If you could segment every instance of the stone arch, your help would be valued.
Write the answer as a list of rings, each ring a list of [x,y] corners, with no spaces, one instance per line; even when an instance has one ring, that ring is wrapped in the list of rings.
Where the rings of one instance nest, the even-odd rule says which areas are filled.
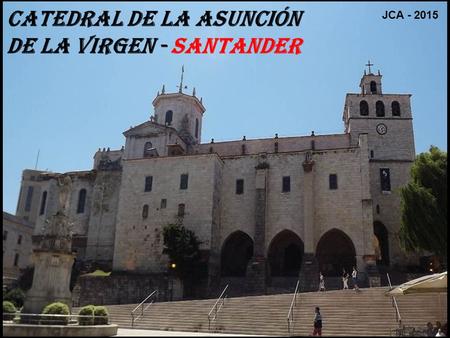
[[[377,92],[377,85],[375,81],[371,81],[370,84],[370,90],[372,94],[376,94]]]
[[[373,242],[377,243],[378,247],[375,247],[375,251],[380,253],[377,259],[377,265],[384,265],[389,266],[390,261],[389,258],[389,237],[387,228],[385,227],[383,223],[379,221],[374,221],[374,235],[376,238],[378,240]]]
[[[277,234],[272,240],[269,246],[267,257],[271,276],[298,276],[300,270],[304,252],[304,244],[300,237],[292,231],[285,229]]]
[[[170,125],[171,125],[173,117],[173,112],[172,110],[168,110],[165,115],[165,124]]]
[[[360,115],[363,116],[368,116],[369,114],[369,106],[367,102],[368,101],[363,100],[361,101],[360,102]]]
[[[385,107],[383,102],[381,101],[377,101],[376,104],[376,116],[379,117],[384,117],[385,115]]]
[[[84,213],[85,207],[86,198],[87,192],[84,188],[79,191],[77,209],[77,213]]]
[[[149,142],[146,142],[144,146],[143,157],[151,157],[152,153],[152,151],[153,147],[152,142],[148,141]]]
[[[345,268],[347,272],[351,273],[353,266],[356,266],[356,251],[353,242],[349,236],[339,229],[333,228],[322,235],[316,247],[316,256],[319,265],[319,269],[324,276],[342,276],[342,269]]]
[[[221,276],[245,277],[248,263],[251,258],[252,258],[254,245],[252,238],[249,235],[242,231],[238,230],[230,234],[224,242],[222,246],[221,255]]]
[[[392,116],[401,116],[400,109],[400,105],[398,101],[393,101],[391,104]]]
[[[199,121],[200,120],[196,119],[195,126],[195,137],[198,138],[199,132]]]

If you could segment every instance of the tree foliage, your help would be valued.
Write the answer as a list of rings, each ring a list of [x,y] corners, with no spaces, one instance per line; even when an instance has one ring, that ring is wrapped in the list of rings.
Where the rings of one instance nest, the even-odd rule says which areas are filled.
[[[436,146],[431,146],[429,152],[422,153],[418,155],[411,169],[411,182],[401,189],[401,200],[402,222],[399,234],[400,241],[403,248],[407,251],[427,250],[441,256],[447,256],[447,153],[440,150]]]
[[[175,263],[176,265],[174,272],[180,279],[184,280],[189,277],[194,277],[199,273],[201,257],[199,246],[201,243],[196,236],[194,232],[179,224],[169,224],[163,228],[163,232],[164,246],[163,253],[168,255],[170,260],[170,264]]]

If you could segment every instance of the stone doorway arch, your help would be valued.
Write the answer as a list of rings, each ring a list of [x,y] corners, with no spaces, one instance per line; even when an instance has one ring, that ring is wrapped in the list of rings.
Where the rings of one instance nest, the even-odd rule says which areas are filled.
[[[374,221],[374,235],[376,238],[379,246],[375,248],[375,252],[379,252],[379,256],[378,256],[376,261],[377,265],[382,265],[389,266],[390,262],[389,257],[389,240],[388,231],[382,222],[378,221]]]
[[[269,246],[268,255],[268,260],[271,277],[282,276],[287,276],[298,277],[304,253],[304,245],[300,237],[290,230],[283,230],[273,238]]]
[[[235,231],[227,237],[222,246],[221,255],[221,276],[243,277],[246,276],[247,265],[249,261],[253,256],[254,245],[253,241],[249,235],[242,231]]]
[[[356,253],[354,245],[350,237],[340,230],[336,229],[331,229],[322,235],[317,245],[316,252],[316,256],[319,266],[319,271],[321,271],[324,276],[341,276],[343,269],[344,267],[348,273],[351,274],[353,266],[356,266]]]

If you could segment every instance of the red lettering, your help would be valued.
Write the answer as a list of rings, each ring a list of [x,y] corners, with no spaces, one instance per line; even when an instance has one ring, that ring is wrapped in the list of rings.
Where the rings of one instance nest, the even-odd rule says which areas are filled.
[[[247,52],[243,49],[246,47],[245,40],[244,38],[239,38],[238,42],[234,44],[234,46],[229,53],[231,54],[235,54],[236,53],[236,49],[240,54],[246,54],[250,52]]]
[[[277,43],[276,46],[274,53],[277,54],[283,54],[287,53],[287,51],[285,47],[287,42],[291,39],[289,38],[279,38]]]
[[[187,54],[193,53],[191,52],[194,51],[194,53],[199,54],[201,53],[200,50],[201,45],[200,38],[195,38],[193,42],[189,45],[189,49],[186,51],[186,55]]]
[[[221,54],[225,54],[226,48],[229,42],[230,42],[234,39],[232,38],[220,38],[220,41],[223,43],[222,48],[221,48],[219,53]]]
[[[293,41],[292,42],[289,49],[289,54],[293,54],[294,53],[293,51],[295,50],[295,53],[296,55],[301,53],[300,48],[304,41],[302,38],[295,38],[291,40]]]
[[[273,49],[275,45],[275,40],[272,38],[266,38],[266,39],[261,50],[261,54],[265,54],[270,53]],[[269,44],[270,42],[270,46],[269,48]]]
[[[185,42],[187,41],[187,38],[179,38],[175,40],[175,46],[171,51],[171,53],[178,54],[179,54],[183,53],[185,48],[184,43]],[[177,49],[178,48],[180,49]]]
[[[259,49],[263,40],[263,38],[252,38],[247,52],[250,53],[255,53],[255,54],[259,52]]]
[[[209,53],[213,54],[216,48],[218,41],[218,39],[216,38],[208,38],[204,49],[202,53],[204,54]]]

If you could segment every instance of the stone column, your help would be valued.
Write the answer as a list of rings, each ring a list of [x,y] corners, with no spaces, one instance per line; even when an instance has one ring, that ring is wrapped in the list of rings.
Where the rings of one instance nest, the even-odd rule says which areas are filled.
[[[265,245],[266,200],[267,188],[267,178],[269,165],[265,161],[256,166],[256,178],[255,182],[256,188],[255,226],[254,239],[254,253],[252,258],[249,262],[247,268],[247,293],[261,294],[266,292],[266,268]]]
[[[314,251],[314,163],[310,152],[307,152],[305,161],[303,162],[304,178],[304,197],[303,201],[304,229],[303,237],[304,245],[304,255],[302,261],[299,278],[300,278],[300,286],[302,291],[308,291],[317,290],[318,288],[319,269],[317,260]]]

